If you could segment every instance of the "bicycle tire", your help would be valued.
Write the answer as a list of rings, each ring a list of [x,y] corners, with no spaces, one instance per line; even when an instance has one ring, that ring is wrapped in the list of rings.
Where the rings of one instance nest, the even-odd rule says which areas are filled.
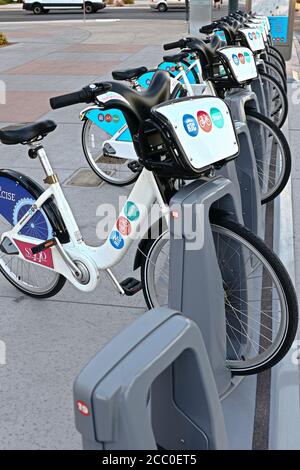
[[[131,175],[125,180],[118,179],[108,175],[104,170],[103,172],[95,162],[88,147],[87,138],[88,132],[88,128],[91,124],[91,120],[85,118],[82,130],[82,146],[85,157],[90,167],[95,174],[104,181],[109,184],[113,186],[122,187],[135,183],[139,176],[139,173],[135,173],[131,172]]]
[[[280,144],[282,152],[282,169],[276,185],[271,189],[268,183],[268,193],[262,194],[262,198],[261,201],[263,205],[270,202],[280,195],[286,186],[290,178],[291,172],[292,160],[290,148],[288,143],[284,135],[280,129],[273,123],[273,121],[261,114],[256,111],[251,109],[247,109],[246,112],[247,119],[251,134],[251,127],[248,122],[256,122],[261,123],[261,125],[267,132],[271,131],[276,140],[277,144]],[[252,136],[253,143],[255,151],[255,138],[256,137]],[[260,170],[258,164],[258,173]],[[257,159],[258,159],[257,153],[256,155]]]
[[[289,106],[287,95],[280,83],[273,77],[261,71],[260,74],[262,80],[268,83],[271,83],[274,88],[277,89],[277,98],[273,98],[276,99],[280,99],[280,103],[281,103],[275,111],[270,117],[274,120],[275,124],[280,128],[285,124],[288,114]],[[279,111],[281,113],[280,117],[276,123],[276,115],[278,116]]]
[[[280,284],[281,294],[284,295],[284,301],[287,308],[287,311],[282,328],[284,332],[276,348],[269,357],[260,358],[257,355],[257,362],[252,360],[247,364],[246,359],[242,358],[238,361],[227,360],[227,364],[233,375],[238,375],[243,376],[256,374],[275,366],[287,353],[291,347],[296,336],[298,324],[298,305],[297,298],[293,284],[285,268],[282,263],[272,250],[267,247],[264,242],[251,232],[244,227],[219,215],[214,214],[211,220],[213,232],[215,227],[219,227],[234,234],[246,243],[245,245],[253,247],[254,251],[260,254],[261,258],[265,260],[265,266],[268,266],[274,274],[274,278]],[[155,239],[148,239],[143,247],[143,255],[141,259],[141,279],[145,301],[149,309],[158,305],[150,295],[148,272],[149,267],[151,264],[151,257],[157,244],[163,240],[164,232],[162,231],[160,236]]]
[[[287,83],[285,78],[281,71],[273,64],[268,61],[264,61],[265,65],[267,69],[266,73],[270,76],[276,79],[284,89],[285,93],[287,93]],[[277,76],[272,75],[268,70],[270,71],[271,70]]]

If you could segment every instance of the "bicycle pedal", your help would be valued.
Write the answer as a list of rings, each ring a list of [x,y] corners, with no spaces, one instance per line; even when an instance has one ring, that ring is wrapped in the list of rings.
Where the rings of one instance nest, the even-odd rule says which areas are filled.
[[[32,254],[34,255],[41,252],[46,250],[58,244],[55,238],[44,241],[40,244],[33,247],[31,249]]]
[[[108,143],[106,143],[103,147],[103,152],[104,156],[109,156],[116,155],[116,152],[114,148]]]
[[[138,293],[142,288],[142,283],[136,279],[131,277],[132,278],[128,278],[121,282],[120,284],[124,291],[126,296],[132,296]]]
[[[139,162],[138,162],[135,161],[131,162],[127,165],[130,170],[134,173],[138,173],[141,172],[142,168],[142,164],[141,166]]]

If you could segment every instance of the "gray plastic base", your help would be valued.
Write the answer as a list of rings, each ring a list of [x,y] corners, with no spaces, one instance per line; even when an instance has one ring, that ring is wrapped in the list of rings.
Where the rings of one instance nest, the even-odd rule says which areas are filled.
[[[209,360],[201,333],[194,323],[177,312],[166,309],[155,309],[144,315],[111,341],[83,370],[76,379],[74,386],[75,414],[76,426],[82,436],[84,449],[97,450],[154,449],[161,448],[177,450],[224,449],[228,448],[228,443],[222,410]],[[77,406],[78,402],[87,407],[85,415],[80,413]]]

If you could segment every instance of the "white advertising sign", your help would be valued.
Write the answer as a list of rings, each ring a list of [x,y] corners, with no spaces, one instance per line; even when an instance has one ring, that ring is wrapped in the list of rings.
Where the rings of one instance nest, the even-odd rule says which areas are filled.
[[[258,77],[257,69],[254,57],[252,52],[250,49],[243,47],[227,47],[222,49],[217,52],[224,57],[229,63],[232,72],[235,78],[239,83],[243,83]]]
[[[265,50],[265,44],[264,40],[263,35],[257,28],[245,28],[238,31],[246,38],[248,45],[252,52],[256,52]]]
[[[170,104],[160,106],[156,108],[156,113],[163,115],[168,121],[179,141],[187,159],[194,168],[198,170],[202,168],[208,167],[219,161],[235,156],[239,149],[234,128],[234,125],[226,103],[220,99],[215,97],[188,98],[183,101],[175,101]]]

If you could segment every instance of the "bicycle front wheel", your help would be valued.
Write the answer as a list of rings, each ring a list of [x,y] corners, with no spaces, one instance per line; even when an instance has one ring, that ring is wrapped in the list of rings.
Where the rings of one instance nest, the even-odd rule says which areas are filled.
[[[258,175],[261,191],[261,203],[265,204],[273,200],[282,192],[289,180],[291,173],[291,153],[289,145],[283,133],[271,120],[251,109],[246,110],[247,122],[251,136],[256,159]]]
[[[88,119],[84,121],[82,133],[82,143],[84,154],[89,165],[96,175],[109,184],[117,186],[125,186],[134,183],[137,179],[140,173],[133,173],[128,166],[131,160],[112,155],[104,155],[103,150],[103,144],[105,141],[110,139],[110,136],[104,132],[101,128]]]
[[[277,66],[272,63],[268,61],[265,61],[266,73],[270,76],[271,76],[277,80],[283,88],[286,93],[287,93],[287,84],[286,79],[281,71]]]
[[[274,78],[263,72],[260,72],[260,74],[269,111],[268,117],[270,117],[276,125],[280,128],[284,125],[288,115],[288,100],[287,95],[283,88],[278,81]]]
[[[227,345],[227,364],[234,375],[247,375],[256,374],[276,365],[286,354],[290,348],[296,335],[298,322],[298,307],[296,294],[289,276],[283,265],[275,254],[256,236],[242,226],[231,221],[214,218],[211,224],[219,266],[223,280]],[[169,245],[168,232],[166,229],[154,240],[148,240],[143,250],[143,255],[141,267],[141,277],[145,299],[149,308],[168,305],[169,273]],[[199,315],[206,314],[199,309]]]

